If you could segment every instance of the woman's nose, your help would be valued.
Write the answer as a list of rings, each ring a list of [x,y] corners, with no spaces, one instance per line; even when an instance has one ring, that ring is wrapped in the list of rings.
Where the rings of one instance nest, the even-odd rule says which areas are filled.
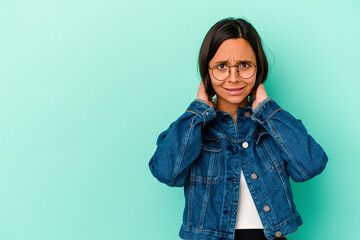
[[[229,75],[227,79],[228,81],[232,81],[237,82],[235,81],[240,81],[240,77],[237,71],[238,71],[237,66],[230,66]]]

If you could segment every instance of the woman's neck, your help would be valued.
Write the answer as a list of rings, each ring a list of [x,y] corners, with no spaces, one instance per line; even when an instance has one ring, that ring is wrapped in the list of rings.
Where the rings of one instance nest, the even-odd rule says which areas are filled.
[[[248,105],[249,101],[248,98],[244,99],[241,103],[236,103],[238,104],[228,102],[226,101],[222,101],[217,98],[215,98],[214,104],[216,109],[230,114],[233,118],[236,121],[237,111],[239,107],[244,108]]]

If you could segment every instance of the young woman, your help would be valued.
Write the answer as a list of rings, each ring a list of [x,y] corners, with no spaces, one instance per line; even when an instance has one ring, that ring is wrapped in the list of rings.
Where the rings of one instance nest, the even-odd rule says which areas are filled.
[[[160,134],[157,140],[157,148],[149,163],[150,170],[159,181],[171,186],[184,187],[185,205],[182,224],[179,235],[182,239],[203,239],[210,240],[231,239],[252,240],[281,239],[297,230],[303,223],[294,203],[289,178],[296,182],[306,181],[321,173],[327,164],[328,158],[321,146],[310,136],[301,121],[279,106],[276,101],[268,96],[263,83],[267,79],[268,65],[259,35],[250,23],[242,19],[226,18],[216,23],[208,32],[201,47],[199,57],[199,69],[202,80],[196,98],[182,115]]]

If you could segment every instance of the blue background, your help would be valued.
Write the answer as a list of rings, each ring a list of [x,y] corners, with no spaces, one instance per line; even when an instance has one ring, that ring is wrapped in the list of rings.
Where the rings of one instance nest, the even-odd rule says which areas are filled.
[[[29,0],[0,0],[0,239],[12,240],[144,239],[165,240],[178,238],[184,204],[183,189],[171,188],[158,182],[150,173],[148,163],[155,150],[157,136],[182,114],[196,96],[200,78],[197,71],[197,56],[203,38],[213,24],[224,17],[243,17],[253,24],[262,38],[270,64],[270,72],[265,86],[268,93],[278,104],[303,122],[308,131],[325,150],[330,160],[324,172],[309,182],[292,184],[296,205],[305,223],[294,233],[288,236],[289,240],[356,239],[359,213],[359,162],[358,145],[360,108],[359,103],[359,41],[360,1],[345,0],[341,2],[315,1],[175,1],[55,0],[51,1]]]

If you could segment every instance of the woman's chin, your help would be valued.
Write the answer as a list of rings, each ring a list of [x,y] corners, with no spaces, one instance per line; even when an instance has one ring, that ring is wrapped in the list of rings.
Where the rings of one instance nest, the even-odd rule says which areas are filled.
[[[247,100],[247,97],[241,96],[243,97],[234,96],[232,97],[230,97],[226,99],[229,103],[238,104],[239,104]]]

